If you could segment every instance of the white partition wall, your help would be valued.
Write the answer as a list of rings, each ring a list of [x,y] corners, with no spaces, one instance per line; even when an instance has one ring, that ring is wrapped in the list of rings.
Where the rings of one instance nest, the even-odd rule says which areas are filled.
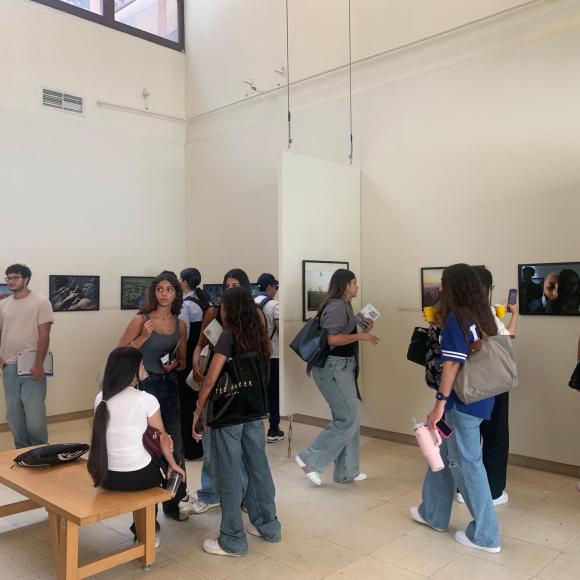
[[[281,415],[287,415],[299,413],[319,417],[329,417],[328,409],[313,382],[305,373],[305,364],[287,346],[304,323],[302,319],[302,260],[347,261],[358,277],[361,268],[360,233],[360,170],[354,167],[329,162],[284,151],[282,155],[279,185],[279,259],[281,319],[280,381]],[[360,297],[353,305],[357,309],[360,305]]]

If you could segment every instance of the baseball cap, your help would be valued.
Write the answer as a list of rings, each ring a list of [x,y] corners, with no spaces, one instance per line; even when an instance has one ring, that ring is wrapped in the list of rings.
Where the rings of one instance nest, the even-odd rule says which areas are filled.
[[[260,289],[261,290],[265,290],[267,286],[271,285],[275,286],[279,284],[279,282],[272,274],[268,273],[264,273],[259,276],[257,283]]]

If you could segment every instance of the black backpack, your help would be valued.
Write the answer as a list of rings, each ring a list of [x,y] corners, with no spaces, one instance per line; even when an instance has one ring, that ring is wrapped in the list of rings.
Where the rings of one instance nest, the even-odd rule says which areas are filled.
[[[267,303],[273,300],[273,298],[268,296],[258,304],[257,303],[258,308],[263,312],[264,312],[264,308]],[[278,329],[274,324],[274,328],[272,333],[270,337],[269,336],[270,340],[272,340]]]

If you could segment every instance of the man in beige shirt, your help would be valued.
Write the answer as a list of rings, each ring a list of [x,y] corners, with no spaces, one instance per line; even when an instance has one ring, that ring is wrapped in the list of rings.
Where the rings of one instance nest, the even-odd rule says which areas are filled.
[[[6,282],[13,295],[0,301],[0,367],[2,371],[7,412],[6,417],[14,439],[15,447],[19,448],[48,443],[48,437],[45,402],[47,386],[43,363],[48,350],[50,331],[54,318],[51,304],[47,299],[27,288],[32,274],[28,267],[20,264],[14,264],[6,269]],[[29,375],[18,375],[17,364],[17,353],[35,352],[36,356]]]

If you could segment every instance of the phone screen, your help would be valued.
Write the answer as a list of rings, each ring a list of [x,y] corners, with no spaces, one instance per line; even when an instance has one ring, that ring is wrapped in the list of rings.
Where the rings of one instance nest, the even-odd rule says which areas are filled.
[[[446,439],[450,437],[452,435],[453,431],[446,422],[442,419],[436,424],[436,426],[442,437]]]
[[[513,305],[515,305],[517,300],[517,296],[518,292],[517,289],[510,289],[508,297],[508,304]]]

